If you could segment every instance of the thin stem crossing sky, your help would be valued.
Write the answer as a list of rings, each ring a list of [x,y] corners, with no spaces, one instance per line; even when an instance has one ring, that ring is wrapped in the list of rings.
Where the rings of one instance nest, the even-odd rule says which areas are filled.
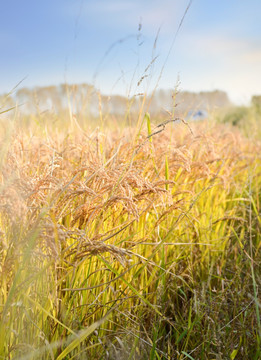
[[[158,85],[159,88],[174,88],[179,80],[181,90],[201,91],[218,89],[225,90],[233,101],[239,103],[247,103],[253,94],[261,94],[261,0],[220,0],[216,1],[204,0],[193,0],[176,38],[176,33],[189,1],[183,0],[49,0],[42,1],[28,0],[1,1],[0,42],[1,53],[0,60],[0,92],[9,92],[22,78],[27,77],[19,87],[28,86],[54,85],[66,82],[71,83],[93,83],[103,92],[107,94],[119,93],[124,95],[153,90],[164,64],[164,69]],[[146,75],[143,81],[137,86],[142,75]],[[170,47],[175,37],[174,47]]]

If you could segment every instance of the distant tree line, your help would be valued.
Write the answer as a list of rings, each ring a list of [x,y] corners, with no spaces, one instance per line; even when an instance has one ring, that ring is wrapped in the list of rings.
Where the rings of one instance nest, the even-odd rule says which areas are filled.
[[[118,115],[123,115],[128,111],[133,113],[137,113],[143,100],[142,95],[127,98],[119,95],[114,95],[108,96],[100,93],[94,86],[85,83],[76,85],[62,84],[58,86],[53,86],[29,88],[23,88],[19,89],[12,94],[3,94],[0,98],[0,109],[6,109],[18,105],[21,112],[27,114],[40,113],[48,111],[57,114],[62,113],[70,108],[73,113],[84,115],[99,116],[100,111],[107,113]],[[157,90],[152,98],[150,93],[146,97],[146,103],[149,107],[149,111],[153,114],[163,114],[175,112],[176,115],[183,114],[192,109],[205,110],[210,110],[216,107],[227,107],[232,105],[227,95],[224,91],[198,92],[200,93],[184,91],[176,93],[172,90]],[[252,96],[252,104],[257,107],[261,108],[261,96]]]

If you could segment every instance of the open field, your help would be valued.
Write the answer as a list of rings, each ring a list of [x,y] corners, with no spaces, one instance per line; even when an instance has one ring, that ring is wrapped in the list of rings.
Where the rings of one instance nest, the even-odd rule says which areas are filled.
[[[255,113],[250,121],[237,128],[212,120],[187,124],[182,122],[168,122],[163,126],[155,125],[148,115],[140,117],[135,126],[118,128],[101,123],[91,130],[78,123],[74,117],[67,121],[47,122],[40,119],[22,124],[15,120],[1,120],[0,151],[0,280],[1,286],[0,359],[222,359],[261,359],[260,285],[261,178],[260,114]]]

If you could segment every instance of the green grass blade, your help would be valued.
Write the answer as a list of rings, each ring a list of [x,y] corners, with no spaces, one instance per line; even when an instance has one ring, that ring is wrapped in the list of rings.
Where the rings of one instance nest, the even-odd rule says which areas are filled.
[[[144,117],[146,121],[147,125],[148,135],[149,141],[152,142],[152,138],[151,134],[152,134],[151,128],[151,124],[150,115],[149,113],[145,113],[145,117]]]
[[[108,314],[104,317],[101,319],[100,319],[91,325],[87,328],[81,331],[77,336],[77,338],[70,343],[57,358],[57,360],[61,360],[65,358],[69,353],[77,347],[91,334],[101,325],[107,320],[112,312],[112,310],[110,310]]]

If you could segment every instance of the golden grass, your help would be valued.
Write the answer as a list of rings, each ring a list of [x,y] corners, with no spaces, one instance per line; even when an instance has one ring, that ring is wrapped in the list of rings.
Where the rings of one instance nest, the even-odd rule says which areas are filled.
[[[45,359],[162,359],[189,359],[232,358],[237,353],[241,359],[260,355],[260,331],[258,294],[252,289],[261,279],[249,272],[258,268],[260,231],[260,144],[244,138],[239,132],[224,126],[205,123],[191,125],[191,129],[181,123],[167,123],[165,130],[148,138],[160,128],[147,121],[147,127],[138,132],[133,128],[87,132],[81,131],[78,125],[58,129],[53,126],[33,131],[26,127],[12,131],[8,138],[1,139],[0,234],[1,238],[0,261],[1,303],[0,354],[2,358]]]

